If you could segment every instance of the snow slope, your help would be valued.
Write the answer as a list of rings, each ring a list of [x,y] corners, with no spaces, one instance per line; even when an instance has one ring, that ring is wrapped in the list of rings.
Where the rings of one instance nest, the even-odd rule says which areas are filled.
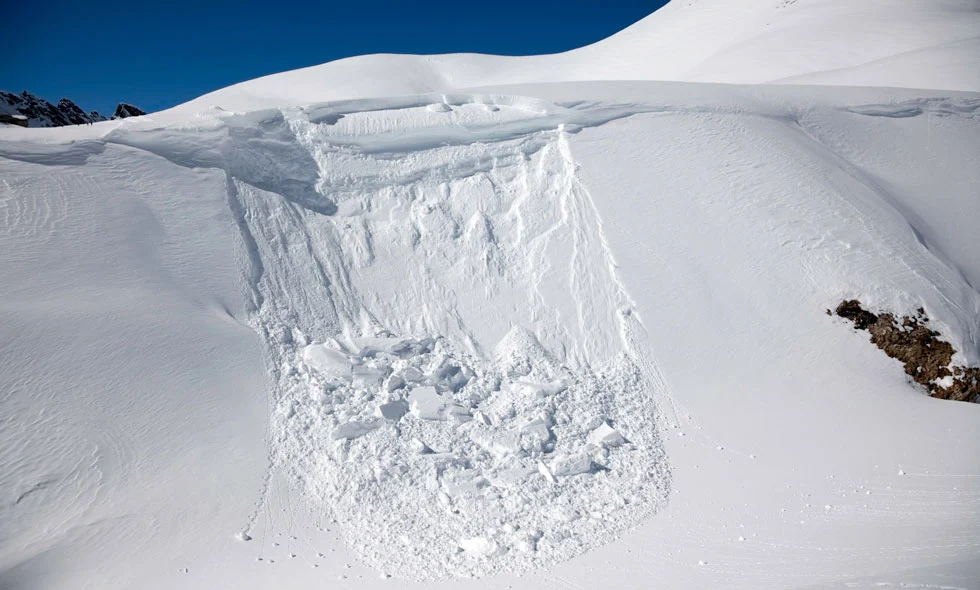
[[[965,363],[980,363],[980,164],[980,94],[940,90],[632,82],[525,84],[432,94],[352,85],[323,92],[317,68],[219,91],[225,111],[200,107],[211,97],[160,114],[73,128],[0,130],[0,588],[312,588],[329,584],[343,588],[644,588],[973,587],[980,576],[980,407],[931,399],[908,383],[902,368],[825,310],[847,297],[903,314],[922,306]],[[610,44],[656,23],[670,30],[694,9],[674,4],[591,51],[613,71],[620,59]],[[487,64],[452,87],[546,79],[556,71],[547,58],[526,58],[527,78],[496,77]],[[801,1],[777,10],[811,15],[810,27],[856,25]],[[905,10],[902,22],[968,5],[923,2]],[[414,58],[368,58],[384,74]],[[853,18],[891,4],[867,2],[840,11]],[[746,56],[743,82],[769,81],[751,76],[756,63]],[[724,4],[703,3],[702,15],[724,15]],[[778,9],[739,12],[748,24]],[[897,61],[885,70],[922,81]]]
[[[226,110],[243,111],[301,105],[325,101],[449,91],[482,86],[571,81],[620,80],[665,80],[734,83],[775,83],[926,88],[980,92],[980,7],[976,0],[775,0],[675,0],[641,21],[602,42],[561,54],[527,57],[507,57],[473,54],[423,56],[405,55],[371,55],[350,58],[248,81],[203,96],[177,108],[186,114],[216,106]]]

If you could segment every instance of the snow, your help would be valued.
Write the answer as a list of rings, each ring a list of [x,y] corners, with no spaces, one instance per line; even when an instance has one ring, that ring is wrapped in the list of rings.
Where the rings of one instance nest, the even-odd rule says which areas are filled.
[[[527,57],[505,57],[475,54],[420,56],[383,54],[355,57],[244,82],[203,96],[177,108],[180,113],[205,112],[216,107],[232,111],[248,111],[338,100],[451,92],[478,87],[551,82],[588,81],[659,80],[751,84],[774,83],[924,88],[980,92],[980,13],[974,0],[699,0],[676,0],[620,33],[595,44],[561,54]],[[438,114],[451,110],[444,101],[432,101],[428,110]]]
[[[604,422],[589,434],[589,439],[592,444],[612,447],[624,444],[627,440],[619,432],[610,426],[607,422]]]
[[[902,314],[922,307],[964,362],[980,363],[980,115],[976,73],[977,12],[970,2],[727,2],[674,3],[615,37],[568,54],[530,58],[367,56],[244,83],[163,113],[76,128],[0,130],[0,494],[0,581],[12,587],[187,588],[240,587],[477,588],[664,587],[873,587],[898,584],[968,587],[980,576],[980,407],[931,399],[908,383],[901,366],[825,311],[847,297]],[[934,87],[930,90],[760,84],[776,82]],[[649,81],[663,78],[737,85]]]

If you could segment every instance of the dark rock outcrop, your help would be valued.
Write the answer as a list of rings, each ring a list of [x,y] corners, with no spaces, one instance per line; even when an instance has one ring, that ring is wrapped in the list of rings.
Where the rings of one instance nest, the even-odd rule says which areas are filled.
[[[137,116],[141,116],[147,113],[135,106],[127,103],[119,103],[111,117],[112,120],[120,119]]]
[[[856,328],[870,332],[872,342],[889,356],[903,363],[905,371],[915,382],[925,387],[933,397],[958,401],[980,402],[980,368],[953,366],[952,359],[956,352],[950,343],[940,339],[940,334],[926,325],[930,321],[921,307],[915,315],[898,318],[893,314],[887,312],[876,314],[864,309],[858,300],[848,300],[841,303],[835,310],[837,315],[853,322]]]
[[[0,91],[0,113],[11,116],[21,115],[27,118],[30,127],[53,127],[94,123],[107,120],[104,116],[95,111],[85,112],[71,100],[63,98],[55,105],[50,102],[25,91],[19,94]],[[126,103],[120,103],[112,118],[115,119],[146,114],[140,109]]]
[[[21,126],[22,127],[28,127],[28,120],[25,116],[21,115],[12,115],[4,113],[0,113],[0,123],[4,124]]]

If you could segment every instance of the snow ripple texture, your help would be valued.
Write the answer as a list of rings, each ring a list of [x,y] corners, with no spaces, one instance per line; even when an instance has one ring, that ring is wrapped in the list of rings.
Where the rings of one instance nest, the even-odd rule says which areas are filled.
[[[329,507],[358,556],[390,576],[415,579],[512,573],[563,561],[619,536],[666,503],[670,471],[658,433],[656,407],[662,384],[648,356],[635,350],[639,326],[629,298],[621,284],[588,191],[579,180],[567,138],[569,131],[629,114],[621,109],[566,108],[535,101],[441,97],[431,100],[346,103],[229,117],[220,157],[229,174],[229,204],[238,219],[247,251],[244,258],[256,328],[266,341],[274,378],[271,452],[273,468],[289,472],[312,501]]]

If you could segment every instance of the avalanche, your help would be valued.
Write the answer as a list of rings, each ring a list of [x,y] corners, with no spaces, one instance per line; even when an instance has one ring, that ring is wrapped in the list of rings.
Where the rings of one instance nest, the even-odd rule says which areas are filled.
[[[0,493],[0,587],[37,588],[390,587],[872,587],[903,584],[969,587],[980,575],[980,407],[931,399],[907,381],[902,367],[825,309],[852,298],[902,315],[922,307],[965,365],[980,363],[980,98],[974,74],[976,13],[964,2],[754,2],[738,8],[722,2],[675,3],[607,41],[566,54],[531,58],[368,56],[247,82],[162,113],[74,128],[0,130]],[[763,82],[850,83],[940,90],[759,84]],[[851,35],[851,45],[821,52],[834,34]],[[899,35],[927,14],[934,18],[916,35]]]

